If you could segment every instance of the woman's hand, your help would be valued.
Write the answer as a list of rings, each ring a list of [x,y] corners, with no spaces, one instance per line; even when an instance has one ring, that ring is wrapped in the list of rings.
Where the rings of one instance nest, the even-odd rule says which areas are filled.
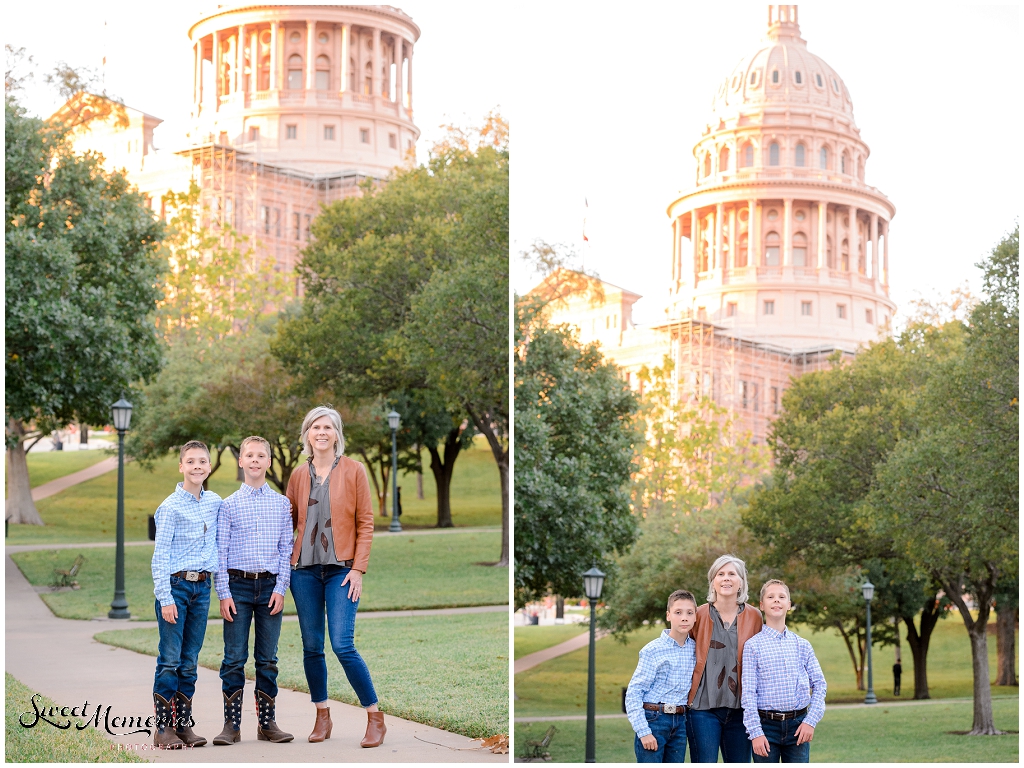
[[[347,583],[349,586],[348,595],[349,599],[356,603],[361,594],[363,573],[351,568],[342,583],[343,588]]]

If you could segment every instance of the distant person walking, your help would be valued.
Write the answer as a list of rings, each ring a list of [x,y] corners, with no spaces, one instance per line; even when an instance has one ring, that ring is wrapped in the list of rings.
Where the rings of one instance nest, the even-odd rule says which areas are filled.
[[[900,661],[898,659],[892,668],[894,680],[894,696],[900,696],[902,668]]]

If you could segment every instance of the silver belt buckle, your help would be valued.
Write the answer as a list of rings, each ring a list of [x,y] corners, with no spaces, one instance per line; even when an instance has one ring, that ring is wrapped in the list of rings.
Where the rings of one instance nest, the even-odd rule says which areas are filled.
[[[192,571],[186,571],[186,581],[193,582],[198,582],[200,579],[200,572]]]
[[[664,713],[669,714],[675,714],[677,710],[676,705],[670,704],[662,704]]]

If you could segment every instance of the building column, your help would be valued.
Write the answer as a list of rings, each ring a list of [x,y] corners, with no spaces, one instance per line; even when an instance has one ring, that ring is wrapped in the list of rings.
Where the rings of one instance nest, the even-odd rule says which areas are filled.
[[[723,259],[723,268],[727,269],[731,269],[735,268],[738,249],[738,240],[736,208],[735,205],[730,207],[729,216],[729,256],[727,261]]]
[[[245,61],[244,57],[245,45],[245,25],[239,25],[237,33],[237,42],[235,74],[235,80],[234,89],[236,93],[244,91],[244,69]]]
[[[381,87],[380,69],[382,60],[381,53],[381,32],[380,28],[373,28],[373,35],[372,56],[371,91],[371,95],[375,96],[379,95]]]
[[[817,267],[820,271],[827,267],[826,261],[827,245],[827,202],[818,201],[818,223],[817,232],[818,236],[817,245]]]
[[[710,269],[716,269],[722,266],[723,225],[723,204],[719,202],[716,206],[715,217],[715,236],[714,257],[713,262],[709,264]]]
[[[875,213],[870,213],[870,223],[869,236],[871,244],[870,276],[877,284],[878,280],[878,215]]]
[[[885,232],[884,237],[883,262],[882,272],[883,271],[884,284],[888,287],[889,283],[889,250],[890,228],[890,223],[887,219],[884,223],[884,228]]]
[[[260,63],[259,46],[259,31],[257,27],[250,35],[249,62],[249,92],[254,93],[259,90]]]
[[[679,238],[679,222],[678,218],[674,218],[671,223],[672,235],[672,279],[675,283],[679,276],[679,259],[680,255]]]
[[[408,68],[406,88],[407,97],[406,98],[407,102],[406,107],[407,112],[411,115],[413,108],[413,45],[411,41],[409,44],[407,57],[408,59]]]
[[[395,101],[398,106],[399,115],[404,107],[403,91],[404,83],[403,73],[404,49],[404,42],[402,37],[395,35],[395,50],[396,70]]]
[[[700,262],[700,219],[698,211],[696,209],[691,212],[691,239],[693,267],[693,274],[690,276],[689,285],[692,288],[695,284],[694,276],[699,272]]]
[[[278,40],[278,22],[271,22],[270,29],[271,34],[270,47],[270,65],[269,90],[276,90],[280,88],[278,76],[279,61]]]
[[[792,208],[793,198],[784,198],[783,246],[782,251],[782,266],[787,267],[793,265],[792,256]]]
[[[757,217],[757,199],[750,199],[748,202],[749,211],[748,228],[748,253],[747,260],[748,266],[753,266],[755,267],[760,265],[760,241],[759,228]]]
[[[850,273],[858,273],[858,268],[859,251],[858,242],[857,215],[857,208],[851,205],[849,208],[849,247],[850,269]]]
[[[306,70],[305,77],[305,90],[310,91],[315,91],[315,44],[316,22],[307,20]]]
[[[347,90],[348,57],[347,44],[347,40],[348,24],[336,24],[334,28],[335,30],[335,43],[334,48],[337,59],[337,64],[334,68],[334,72],[338,73],[339,79],[338,87],[335,90],[340,93]]]
[[[212,45],[213,69],[213,85],[214,107],[215,111],[219,110],[219,98],[221,90],[221,69],[220,60],[221,56],[220,47],[220,39],[218,31],[214,31]]]
[[[197,116],[199,112],[199,105],[201,101],[201,82],[202,44],[201,39],[194,45],[194,76],[193,89],[194,87],[193,99],[195,107],[194,111]]]

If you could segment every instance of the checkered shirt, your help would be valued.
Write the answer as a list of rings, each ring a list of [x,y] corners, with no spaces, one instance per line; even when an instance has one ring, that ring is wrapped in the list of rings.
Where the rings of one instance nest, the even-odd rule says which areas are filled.
[[[223,600],[231,597],[228,574],[228,568],[254,573],[269,572],[278,576],[274,592],[283,596],[290,583],[290,561],[293,545],[293,534],[290,501],[270,487],[268,482],[257,488],[244,484],[222,502],[216,539],[220,566],[217,572],[215,584],[219,599]]]
[[[665,629],[660,636],[643,647],[639,653],[639,662],[627,689],[625,701],[627,716],[637,736],[641,738],[652,733],[644,714],[643,703],[660,703],[680,705],[686,705],[695,664],[695,641],[688,636],[682,646],[670,636],[670,630]]]
[[[757,710],[792,711],[809,707],[803,722],[813,727],[821,720],[825,710],[826,682],[810,643],[787,629],[780,633],[765,624],[761,632],[746,642],[743,653],[741,705],[744,711],[744,724],[750,740],[764,735]]]
[[[183,483],[179,482],[174,492],[163,501],[156,511],[156,542],[151,566],[154,583],[154,593],[162,608],[174,604],[170,584],[170,574],[181,571],[199,571],[216,572],[218,564],[216,541],[217,536],[218,512],[222,502],[221,497],[212,491],[201,490],[199,499],[183,488]]]

